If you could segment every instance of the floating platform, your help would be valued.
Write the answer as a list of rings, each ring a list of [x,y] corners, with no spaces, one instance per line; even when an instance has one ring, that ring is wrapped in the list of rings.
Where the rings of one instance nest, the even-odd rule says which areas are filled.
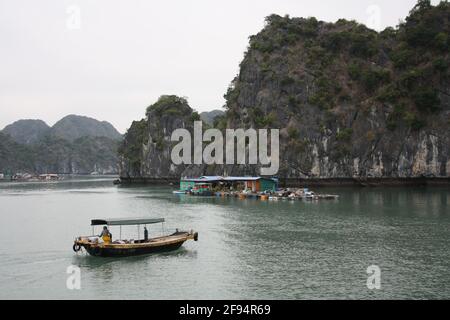
[[[319,194],[299,196],[282,196],[266,194],[245,193],[241,192],[215,192],[216,197],[229,197],[238,198],[242,200],[248,199],[252,199],[264,201],[291,201],[314,200],[335,200],[339,199],[339,195],[323,194]]]
[[[280,190],[276,191],[256,192],[251,192],[250,190],[244,191],[218,191],[214,192],[209,187],[206,192],[192,192],[180,190],[178,191],[173,191],[174,194],[183,194],[195,196],[214,196],[223,198],[227,197],[231,197],[238,198],[242,200],[247,199],[252,199],[264,201],[286,201],[317,200],[335,200],[339,199],[339,195],[325,194],[317,194],[313,192],[306,188],[288,189]]]

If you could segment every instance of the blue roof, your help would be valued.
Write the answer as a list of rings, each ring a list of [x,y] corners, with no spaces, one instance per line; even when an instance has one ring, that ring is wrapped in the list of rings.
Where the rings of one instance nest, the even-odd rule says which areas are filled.
[[[221,176],[203,176],[199,178],[205,180],[210,181],[218,181],[223,179],[223,177]]]
[[[256,181],[262,179],[261,177],[228,177],[224,178],[224,181]]]
[[[223,177],[219,176],[201,176],[203,177],[195,178],[184,178],[180,179],[183,181],[198,182],[211,182],[222,181],[223,179]]]
[[[182,178],[181,181],[194,182],[215,182],[226,181],[230,182],[249,181],[257,181],[262,179],[275,181],[278,180],[274,178],[256,177],[232,177],[212,176],[201,176],[203,177],[195,178]]]

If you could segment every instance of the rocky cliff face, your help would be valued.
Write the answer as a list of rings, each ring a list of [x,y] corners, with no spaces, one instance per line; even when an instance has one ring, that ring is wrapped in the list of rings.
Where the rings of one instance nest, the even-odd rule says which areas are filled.
[[[450,177],[450,125],[449,28],[450,4],[443,2],[437,6],[431,6],[429,1],[421,0],[405,21],[397,29],[389,28],[379,34],[353,21],[341,20],[333,24],[310,19],[268,16],[265,29],[250,38],[250,45],[241,64],[239,74],[233,81],[226,95],[226,114],[215,123],[218,128],[280,128],[280,177],[289,179],[318,178],[357,178]],[[158,149],[153,145],[144,145],[140,175],[150,177],[163,177],[167,175],[225,174],[256,174],[255,166],[214,167],[174,168],[168,161],[169,149]],[[164,132],[163,136],[156,135],[156,141],[167,139],[174,128],[188,125],[180,119],[163,120],[150,114],[147,123],[148,141],[155,141],[155,132]]]
[[[241,71],[227,94],[228,126],[281,127],[282,169],[279,176],[292,178],[389,177],[450,176],[450,158],[449,142],[450,135],[448,31],[449,4],[443,3],[437,7],[432,7],[424,1],[413,10],[405,23],[398,30],[388,29],[381,33],[377,33],[353,22],[341,20],[335,24],[319,22],[314,19],[291,19],[287,17],[271,16],[267,18],[267,26],[262,32],[251,38],[250,47],[241,66]]]
[[[183,165],[175,166],[171,160],[171,148],[175,145],[171,141],[171,136],[173,131],[179,128],[188,129],[191,133],[193,130],[193,120],[199,120],[199,115],[193,111],[184,98],[173,96],[162,96],[157,102],[147,108],[146,118],[140,121],[135,121],[130,128],[127,133],[119,151],[121,158],[121,177],[126,178],[139,178],[162,179],[171,178],[178,179],[183,173],[187,166]]]
[[[143,152],[143,159],[141,169],[142,174],[145,176],[155,177],[180,176],[184,170],[184,166],[173,166],[171,159],[171,148],[174,144],[170,141],[172,132],[178,128],[182,128],[192,130],[192,110],[185,99],[172,96],[164,96],[155,104],[147,109],[147,144],[144,145]]]

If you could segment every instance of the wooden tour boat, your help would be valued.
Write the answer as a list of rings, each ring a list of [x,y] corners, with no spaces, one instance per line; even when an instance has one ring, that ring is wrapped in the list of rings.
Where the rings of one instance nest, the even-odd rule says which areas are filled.
[[[170,251],[175,250],[181,247],[185,241],[190,240],[198,241],[198,233],[193,231],[177,231],[169,235],[146,239],[140,239],[139,232],[139,226],[160,223],[164,223],[165,219],[158,219],[141,218],[137,219],[96,219],[91,221],[94,235],[94,226],[119,226],[121,235],[121,227],[127,225],[136,225],[138,228],[138,240],[118,240],[112,241],[110,240],[104,241],[97,235],[77,237],[74,242],[73,250],[78,253],[83,247],[91,256],[110,257],[117,257],[139,255]]]

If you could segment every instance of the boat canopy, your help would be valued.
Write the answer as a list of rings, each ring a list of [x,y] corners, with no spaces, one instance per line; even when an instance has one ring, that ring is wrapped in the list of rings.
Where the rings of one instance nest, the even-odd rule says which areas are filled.
[[[124,218],[122,219],[97,219],[91,220],[91,226],[102,225],[113,225],[111,226],[118,225],[116,226],[123,225],[140,225],[151,224],[162,223],[165,221],[164,218]]]

